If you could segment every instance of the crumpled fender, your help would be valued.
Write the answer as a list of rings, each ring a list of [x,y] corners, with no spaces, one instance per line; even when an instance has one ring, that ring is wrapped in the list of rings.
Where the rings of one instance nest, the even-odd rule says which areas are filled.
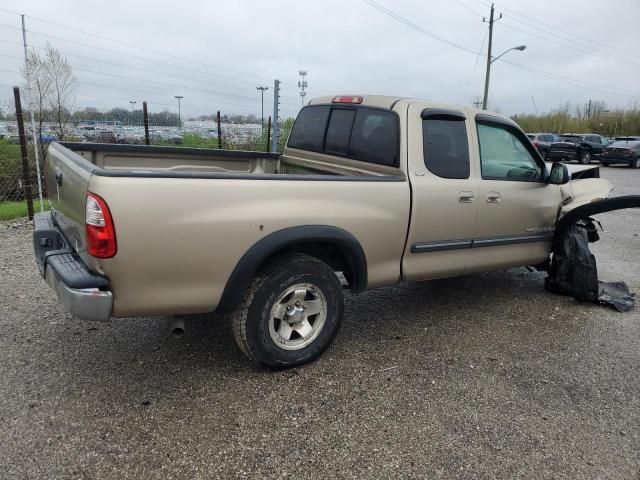
[[[586,219],[594,215],[616,210],[632,208],[640,208],[640,195],[631,195],[629,196],[622,196],[603,199],[592,201],[588,203],[574,208],[569,211],[557,221],[554,236],[557,239],[563,235],[569,227],[581,219]]]

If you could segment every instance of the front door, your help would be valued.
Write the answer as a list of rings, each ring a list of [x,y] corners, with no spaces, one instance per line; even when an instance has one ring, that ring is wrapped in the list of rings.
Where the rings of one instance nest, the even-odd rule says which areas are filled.
[[[549,256],[553,231],[561,201],[559,186],[546,183],[545,163],[521,131],[507,121],[487,116],[479,116],[475,133],[479,147],[480,171],[477,225],[474,236],[473,248],[479,254],[474,256],[470,269],[478,271],[490,268],[539,264]]]

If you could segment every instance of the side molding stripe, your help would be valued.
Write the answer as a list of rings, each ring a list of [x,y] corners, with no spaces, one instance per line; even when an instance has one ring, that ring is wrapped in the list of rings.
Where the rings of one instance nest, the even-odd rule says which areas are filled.
[[[546,241],[550,241],[553,237],[553,232],[544,232],[537,234],[513,235],[508,236],[486,237],[475,239],[447,240],[443,241],[419,242],[412,244],[411,249],[411,253],[422,253],[484,247],[493,246],[499,246]]]

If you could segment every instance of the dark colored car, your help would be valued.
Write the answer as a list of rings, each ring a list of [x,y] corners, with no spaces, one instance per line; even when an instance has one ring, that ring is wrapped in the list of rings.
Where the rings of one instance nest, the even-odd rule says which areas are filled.
[[[548,133],[530,133],[526,135],[531,141],[532,143],[545,159],[547,158],[551,144],[557,141],[558,137],[554,134]]]
[[[622,141],[617,141],[606,147],[600,160],[601,164],[606,166],[612,164],[626,164],[633,168],[640,168],[640,140],[620,140]]]
[[[558,141],[550,145],[547,159],[551,161],[570,161],[574,160],[584,164],[588,164],[594,159],[599,159],[608,143],[607,140],[599,135],[591,134],[564,134],[559,137]]]

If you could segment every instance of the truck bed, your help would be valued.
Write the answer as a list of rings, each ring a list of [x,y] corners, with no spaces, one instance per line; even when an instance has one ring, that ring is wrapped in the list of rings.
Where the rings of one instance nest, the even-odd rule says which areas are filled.
[[[389,172],[375,166],[346,159],[342,164],[333,162],[329,164],[322,160],[300,159],[275,153],[252,151],[218,150],[193,148],[87,143],[74,143],[68,142],[59,144],[66,149],[68,155],[71,151],[99,168],[101,176],[160,176],[164,177],[245,178],[249,175],[274,176],[290,175],[349,176],[388,176]]]

